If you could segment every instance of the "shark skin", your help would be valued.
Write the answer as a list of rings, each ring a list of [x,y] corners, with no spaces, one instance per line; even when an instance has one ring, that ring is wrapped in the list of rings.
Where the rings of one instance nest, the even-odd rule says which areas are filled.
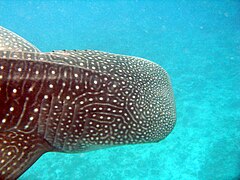
[[[142,58],[115,54],[92,50],[78,50],[43,52],[18,35],[0,26],[0,179],[16,179],[22,174],[43,154],[47,152],[60,152],[71,153],[82,152],[120,145],[158,142],[166,137],[172,130],[176,121],[176,112],[174,98],[169,76],[163,68],[152,62]]]

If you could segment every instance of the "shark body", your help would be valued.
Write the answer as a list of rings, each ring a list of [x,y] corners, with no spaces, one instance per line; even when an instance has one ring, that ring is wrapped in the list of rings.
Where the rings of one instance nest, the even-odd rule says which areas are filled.
[[[0,155],[0,179],[15,179],[27,170],[43,153],[53,151],[70,153],[75,152],[81,152],[118,145],[153,142],[157,142],[165,138],[172,130],[175,124],[176,117],[175,106],[172,88],[168,75],[165,70],[158,65],[145,59],[135,57],[90,50],[57,51],[44,53],[16,34],[0,26]]]

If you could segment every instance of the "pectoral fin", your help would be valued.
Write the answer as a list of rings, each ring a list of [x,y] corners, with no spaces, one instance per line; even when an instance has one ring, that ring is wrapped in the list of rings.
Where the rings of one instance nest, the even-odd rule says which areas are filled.
[[[15,179],[18,177],[30,167],[42,154],[48,151],[52,150],[51,146],[43,139],[32,133],[31,134],[27,134],[22,132],[18,132],[12,131],[14,132],[0,132],[0,179]]]
[[[0,26],[0,50],[11,51],[18,51],[35,52],[40,52],[40,50],[38,49],[33,45],[29,42],[23,38],[7,29],[4,28]]]

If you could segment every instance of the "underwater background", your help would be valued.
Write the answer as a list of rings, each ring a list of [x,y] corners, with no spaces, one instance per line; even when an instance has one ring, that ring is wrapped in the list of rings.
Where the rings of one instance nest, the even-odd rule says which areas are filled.
[[[197,1],[186,0],[126,1],[109,0],[103,1],[77,1],[70,0],[62,1],[44,0],[40,1],[36,0],[29,1],[19,0],[0,0],[0,25],[20,35],[44,52],[48,51],[66,49],[91,49],[142,57],[153,61],[161,65],[170,75],[175,95],[177,110],[177,123],[172,133],[164,140],[158,143],[117,147],[84,153],[75,154],[53,153],[46,153],[29,169],[18,179],[23,180],[61,180],[68,179],[75,180],[79,179],[90,180],[94,179],[101,180],[143,179],[162,180],[176,179],[191,180],[205,179],[232,180],[240,179],[240,0],[227,0]]]

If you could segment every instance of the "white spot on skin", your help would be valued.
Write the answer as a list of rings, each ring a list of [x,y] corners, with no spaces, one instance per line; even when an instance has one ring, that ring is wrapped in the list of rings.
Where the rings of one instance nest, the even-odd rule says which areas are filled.
[[[18,71],[21,72],[22,70],[22,68],[18,68]]]
[[[29,92],[33,91],[33,87],[30,87],[29,90]]]
[[[11,112],[14,111],[14,107],[10,107],[10,110]]]
[[[66,99],[69,100],[70,100],[70,96],[66,96]]]
[[[13,89],[13,93],[17,93],[17,89]]]
[[[51,88],[53,88],[53,85],[51,84],[48,86]]]
[[[38,112],[39,111],[37,107],[36,109],[35,107],[34,112]]]

